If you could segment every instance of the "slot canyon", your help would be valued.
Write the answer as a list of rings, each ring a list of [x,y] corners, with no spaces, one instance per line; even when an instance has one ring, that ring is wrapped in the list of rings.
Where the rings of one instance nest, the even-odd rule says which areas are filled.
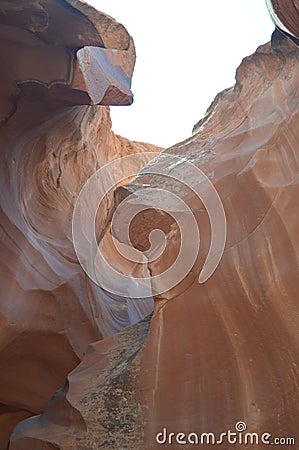
[[[147,143],[131,141],[113,132],[109,106],[132,104],[131,84],[136,55],[133,39],[122,24],[81,0],[0,0],[0,142],[1,152],[0,175],[0,450],[35,450],[154,449],[162,447],[175,448],[195,448],[196,433],[213,433],[218,437],[227,430],[244,432],[234,427],[243,422],[247,431],[264,437],[259,442],[222,445],[224,449],[261,449],[276,437],[292,437],[296,443],[277,448],[299,448],[299,218],[299,0],[267,0],[268,8],[276,27],[270,42],[262,45],[237,68],[235,85],[218,94],[203,118],[194,125],[191,137],[166,149]],[[207,449],[211,445],[206,441],[200,446]],[[102,202],[96,204],[103,189]]]

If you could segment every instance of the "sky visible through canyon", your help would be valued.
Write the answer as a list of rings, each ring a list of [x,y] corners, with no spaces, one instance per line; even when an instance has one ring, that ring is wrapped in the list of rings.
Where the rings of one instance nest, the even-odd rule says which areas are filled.
[[[87,0],[98,9],[110,15],[123,24],[134,39],[137,55],[132,87],[135,102],[129,107],[110,107],[114,131],[130,139],[149,142],[166,148],[190,136],[194,124],[200,120],[217,93],[233,85],[235,81],[235,71],[244,57],[253,53],[258,46],[270,40],[274,28],[264,0],[215,0],[211,1],[199,0],[174,1],[166,0],[152,0],[148,3],[137,0]]]

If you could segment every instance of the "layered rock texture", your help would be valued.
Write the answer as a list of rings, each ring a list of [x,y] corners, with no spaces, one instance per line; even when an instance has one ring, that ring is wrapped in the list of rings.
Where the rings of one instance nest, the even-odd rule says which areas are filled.
[[[155,301],[153,315],[151,298],[119,297],[103,290],[88,278],[78,261],[72,240],[72,216],[76,200],[85,181],[99,168],[111,160],[131,154],[145,152],[145,163],[161,150],[153,146],[128,141],[112,133],[108,107],[95,105],[131,103],[130,80],[134,64],[134,50],[131,38],[123,27],[79,1],[57,2],[3,2],[0,12],[3,47],[9,46],[9,70],[2,76],[2,122],[0,130],[1,169],[1,269],[0,436],[1,448],[13,450],[72,449],[153,449],[165,446],[180,448],[176,433],[188,449],[192,447],[200,433],[213,432],[217,438],[243,421],[249,433],[256,433],[273,444],[275,438],[294,438],[298,445],[299,416],[298,275],[299,231],[298,227],[299,51],[295,42],[276,30],[271,42],[260,47],[252,56],[245,58],[236,73],[236,85],[218,95],[202,120],[196,124],[191,137],[161,153],[128,183],[107,196],[96,218],[98,240],[106,240],[106,253],[115,267],[131,276],[150,274]],[[183,221],[187,213],[179,202],[165,203],[165,212],[139,193],[148,188],[168,192],[190,208],[200,232],[200,251],[190,270],[167,290],[158,275],[170,267],[183,246],[190,252],[195,243],[184,240],[174,219],[174,211]],[[192,189],[197,183],[185,169],[186,160],[206,176],[217,190],[227,221],[226,243],[220,263],[203,282],[198,280],[207,258],[213,234],[213,212],[204,200],[206,193]],[[128,212],[134,201],[144,210],[131,221],[130,236],[135,249],[146,251],[152,242],[151,232],[159,228],[164,232],[166,245],[162,254],[146,264],[125,264],[112,247],[112,235],[126,246],[120,212],[110,230],[112,212],[125,201]],[[35,47],[61,61],[46,71],[44,62],[31,52]],[[293,0],[282,4],[271,2],[281,22]],[[233,443],[233,448],[262,448],[267,443],[242,442],[238,432],[238,443]],[[28,57],[17,63],[19,45],[28,46]],[[62,14],[71,19],[63,29],[60,24]],[[224,436],[222,448],[232,448]],[[297,35],[284,23],[293,38]],[[210,448],[206,439],[201,448]],[[297,448],[290,444],[277,447]],[[185,183],[175,179],[178,173]]]
[[[299,19],[298,21],[299,13],[299,4],[298,0],[266,0],[267,5],[270,13],[276,25],[281,31],[285,33],[293,40],[298,44],[299,42]]]
[[[109,106],[94,106],[112,104],[125,105],[133,102],[130,87],[135,58],[133,41],[123,26],[104,14],[98,12],[81,1],[18,1],[0,2],[1,61],[0,114],[0,141],[1,153],[0,176],[0,274],[1,278],[0,415],[0,448],[6,450],[8,438],[17,422],[43,411],[57,389],[64,385],[67,375],[80,361],[89,343],[110,335],[148,315],[154,306],[152,298],[139,301],[134,309],[128,307],[126,298],[113,298],[91,282],[78,262],[73,246],[71,220],[76,197],[86,180],[100,167],[111,160],[131,153],[159,151],[153,146],[129,141],[112,133]],[[101,206],[97,220],[99,235],[103,234],[109,224],[113,196],[111,192]],[[151,158],[147,155],[145,162]]]

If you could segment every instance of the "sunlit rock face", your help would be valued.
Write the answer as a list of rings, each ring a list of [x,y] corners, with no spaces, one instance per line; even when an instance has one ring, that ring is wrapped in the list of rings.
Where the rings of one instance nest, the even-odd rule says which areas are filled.
[[[166,235],[166,247],[162,255],[148,265],[152,279],[173,263],[182,245],[191,251],[190,241],[180,240],[180,234],[171,215],[180,203],[166,201],[164,214],[154,202],[150,210],[149,197],[139,194],[147,187],[167,190],[188,205],[199,227],[201,240],[200,250],[194,265],[184,278],[165,291],[159,277],[152,283],[156,301],[153,317],[91,346],[81,364],[69,375],[67,384],[53,399],[44,413],[18,424],[11,437],[10,450],[30,449],[141,448],[160,448],[162,443],[172,442],[173,449],[179,447],[176,433],[192,433],[189,444],[184,436],[178,438],[189,449],[203,433],[213,432],[217,441],[226,431],[237,432],[238,443],[230,443],[222,436],[224,448],[249,448],[243,438],[245,431],[257,434],[250,448],[260,448],[280,437],[293,437],[298,443],[298,322],[299,318],[298,303],[299,280],[298,275],[299,234],[298,225],[298,164],[299,116],[298,104],[299,72],[299,53],[296,44],[275,31],[271,42],[258,48],[255,54],[244,59],[237,71],[235,86],[218,95],[205,116],[194,128],[193,135],[185,141],[168,149],[142,170],[132,182],[118,189],[115,194],[116,205],[132,194],[149,209],[132,220],[132,241],[139,250],[148,249],[150,232],[160,227]],[[220,263],[204,282],[198,282],[207,257],[213,232],[213,205],[203,203],[204,189],[195,196],[189,172],[184,175],[187,160],[206,175],[216,189],[224,209],[227,226],[226,242]],[[120,241],[124,240],[121,227],[117,221],[112,232]],[[174,178],[179,171],[185,182],[179,184]],[[165,166],[167,154],[173,156],[173,164]],[[179,217],[188,215],[180,205]]]
[[[0,96],[1,100],[0,121],[6,119],[15,111],[20,93],[33,87],[35,94],[38,86],[46,88],[47,97],[64,100],[69,103],[78,104],[130,104],[132,100],[130,89],[130,83],[135,61],[135,53],[133,41],[124,27],[110,17],[97,11],[85,3],[77,0],[60,1],[56,0],[49,1],[17,0],[6,1],[2,0],[0,12],[1,34],[1,81]]]
[[[128,105],[133,101],[130,87],[135,58],[133,41],[123,26],[80,1],[37,1],[0,1],[1,72],[0,77],[0,275],[1,279],[0,376],[0,449],[6,449],[8,437],[17,422],[44,409],[57,389],[64,385],[68,373],[79,363],[88,344],[115,333],[148,315],[154,306],[152,298],[128,305],[127,298],[112,297],[91,281],[80,266],[73,247],[71,219],[75,201],[82,186],[95,171],[111,160],[133,153],[160,151],[153,146],[129,141],[112,133],[108,106],[96,105]],[[96,223],[98,237],[102,237],[109,226],[113,197],[111,192],[100,207]],[[147,155],[145,163],[152,157]]]

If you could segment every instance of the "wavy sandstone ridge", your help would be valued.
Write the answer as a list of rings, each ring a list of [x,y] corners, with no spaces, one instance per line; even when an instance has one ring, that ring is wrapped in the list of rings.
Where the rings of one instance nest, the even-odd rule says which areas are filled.
[[[106,253],[115,267],[132,275],[151,275],[153,292],[157,293],[153,316],[151,298],[139,299],[110,295],[92,283],[79,265],[72,241],[71,220],[76,199],[85,181],[107,162],[127,154],[162,150],[146,144],[133,143],[112,133],[108,107],[95,105],[131,103],[130,81],[135,59],[132,40],[124,28],[109,17],[78,1],[0,1],[0,27],[8,70],[1,73],[0,181],[1,313],[0,390],[0,448],[14,450],[152,449],[161,447],[155,437],[165,428],[177,449],[176,434],[213,432],[217,437],[242,420],[250,433],[271,433],[270,443],[276,437],[293,437],[298,441],[298,289],[298,224],[299,54],[293,24],[285,21],[297,0],[270,2],[283,25],[283,32],[292,35],[291,41],[276,30],[271,42],[258,48],[255,54],[244,59],[237,71],[235,86],[219,94],[189,139],[167,150],[176,160],[170,167],[163,152],[142,170],[133,181],[115,190],[115,205],[112,193],[104,200],[96,219],[98,239],[104,239]],[[148,209],[148,198],[138,194],[146,187],[160,188],[174,194],[191,208],[200,230],[201,244],[199,256],[183,280],[164,292],[162,280],[153,278],[171,265],[180,248],[180,234],[171,216],[154,207],[136,216],[131,225],[130,234],[135,248],[147,250],[150,232],[158,228],[164,230],[167,245],[163,254],[146,266],[125,264],[112,249],[110,223],[113,209],[130,195]],[[208,214],[202,202],[188,186],[198,181],[182,170],[187,187],[172,178],[185,161],[190,161],[207,175],[219,193],[227,218],[227,238],[223,256],[217,269],[206,282],[199,284],[198,279],[208,252],[211,232]],[[120,241],[125,241],[120,214],[111,232]],[[167,207],[185,218],[185,209],[170,203]],[[262,444],[244,445],[238,443],[233,448],[263,448]],[[190,253],[195,243],[190,239],[182,243]]]
[[[73,247],[71,221],[74,203],[83,184],[96,170],[110,160],[132,153],[159,151],[156,147],[141,143],[131,142],[112,133],[109,107],[94,105],[129,104],[133,101],[130,87],[135,58],[133,41],[123,26],[110,17],[95,10],[83,2],[50,0],[40,1],[0,1],[0,42],[2,58],[0,80],[0,141],[1,153],[0,176],[0,270],[1,283],[0,410],[0,449],[6,449],[8,438],[15,424],[27,417],[42,412],[57,389],[64,385],[68,373],[79,363],[88,344],[119,331],[124,327],[140,320],[152,311],[153,303],[151,298],[128,308],[127,299],[112,297],[91,282],[79,264]],[[100,237],[109,224],[113,197],[111,192],[102,205],[96,221]]]
[[[281,31],[285,33],[293,40],[298,44],[299,40],[299,19],[298,21],[299,13],[299,0],[265,0],[272,18],[277,26]]]
[[[299,70],[299,51],[294,43],[275,31],[271,42],[258,48],[255,54],[244,59],[237,71],[235,86],[218,95],[205,116],[194,128],[193,137],[168,149],[167,153],[192,162],[210,177],[221,198],[227,216],[228,232],[224,254],[217,270],[205,283],[199,284],[198,279],[209,245],[210,227],[206,211],[198,198],[171,179],[158,174],[150,175],[147,167],[129,184],[116,193],[117,201],[147,186],[166,188],[182,197],[194,212],[203,241],[200,254],[193,269],[179,285],[156,297],[155,309],[148,332],[148,320],[112,337],[93,344],[79,366],[71,373],[63,390],[59,392],[43,414],[18,424],[11,438],[10,450],[51,448],[70,449],[101,448],[110,449],[129,448],[136,449],[161,447],[154,438],[165,427],[169,432],[198,433],[213,431],[217,436],[229,429],[234,431],[237,421],[244,421],[250,433],[270,433],[273,437],[293,437],[299,441],[298,428],[298,292],[299,288],[298,267],[298,201],[299,189],[298,166],[299,113],[298,106]],[[157,210],[151,210],[148,216],[140,216],[132,223],[135,247],[144,248],[145,235],[155,228],[162,228],[167,234],[167,248],[161,257],[150,265],[150,272],[153,277],[167,266],[177,252],[179,237],[171,222]],[[153,170],[163,166],[163,152],[149,166]],[[235,444],[234,448],[263,448],[261,444],[249,446]],[[120,231],[116,226],[114,233],[122,239]],[[172,167],[163,171],[171,176]]]

